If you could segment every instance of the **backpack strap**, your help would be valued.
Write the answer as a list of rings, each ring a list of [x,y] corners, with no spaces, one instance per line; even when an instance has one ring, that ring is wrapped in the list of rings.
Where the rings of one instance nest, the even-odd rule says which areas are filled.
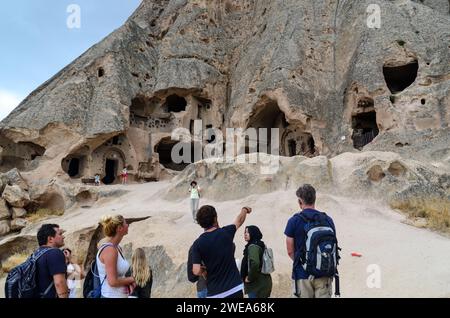
[[[37,262],[37,260],[48,252],[48,251],[56,249],[57,248],[53,248],[49,247],[50,248],[43,249],[34,253],[32,256],[33,258],[34,256],[34,261]],[[43,298],[47,295],[54,285],[54,282],[53,279],[51,283],[44,292],[40,294],[41,298]]]
[[[41,293],[41,298],[44,298],[44,295],[45,297],[54,285],[54,281],[51,282],[51,283],[44,292],[45,293]]]
[[[304,239],[305,243],[301,248],[299,254],[295,260],[294,259],[294,264],[298,263],[303,265],[307,261],[305,260],[306,254],[306,241],[307,233],[306,228],[308,224],[309,223],[319,221],[326,221],[330,228],[333,228],[328,220],[328,218],[327,214],[323,212],[319,212],[314,219],[309,218],[304,214],[301,211],[293,215],[301,219],[305,224],[303,229],[304,235]]]
[[[123,252],[121,247],[119,246],[115,246],[122,258],[125,260],[125,257],[123,256]]]
[[[294,259],[294,267],[298,264],[303,264],[304,262],[304,256],[302,256],[306,253],[305,246],[302,246],[298,254]],[[308,218],[301,213],[301,211],[295,214],[294,213],[294,217],[298,217],[299,218],[306,224],[309,222]],[[303,236],[304,236],[304,240],[306,241],[306,232],[304,228],[303,227],[303,232],[305,232]]]
[[[341,296],[340,291],[340,283],[338,270],[336,268],[336,273],[334,279],[335,277],[335,295],[336,297],[340,297]]]
[[[114,244],[110,243],[104,243],[106,244],[102,244],[97,253],[97,258],[99,258],[101,253],[102,253],[105,248],[109,246],[114,246]],[[94,276],[99,277],[98,270],[97,271],[97,276],[93,270],[92,266],[93,262],[91,265],[91,270]],[[101,283],[100,287],[102,286],[107,277],[106,271],[106,267],[105,270],[105,276],[102,282]]]
[[[123,255],[123,253],[120,247],[120,246],[112,244],[113,243],[106,243],[102,245],[99,249],[97,256],[100,256],[101,253],[105,248],[110,246],[115,247],[115,248],[119,253],[124,260],[126,258]]]
[[[99,249],[98,254],[97,252],[97,257],[101,256],[100,255],[106,247],[111,246],[117,249],[118,253],[120,254],[123,259],[125,259],[119,246],[117,246],[111,243],[104,243]],[[105,270],[105,276],[102,282],[101,283],[100,287],[102,286],[107,277],[106,271],[106,267]],[[94,272],[92,273],[96,276],[97,276]],[[92,271],[92,268],[91,269]]]
[[[52,250],[57,249],[55,248],[49,247],[47,248],[35,251],[31,256],[32,256],[34,261],[36,261],[45,254],[49,251]]]
[[[300,219],[304,221],[305,225],[311,222],[315,221],[315,219],[308,218],[305,214],[304,214],[301,212],[303,211],[299,212],[293,215],[299,217]]]
[[[333,228],[331,224],[328,219],[328,215],[326,213],[317,211],[319,212],[315,218],[313,219],[309,218],[301,212],[295,214],[294,216],[298,216],[299,217],[306,223],[308,223],[316,221],[324,221],[328,224],[330,228]]]
[[[115,245],[111,243],[105,243],[101,245],[98,251],[97,256],[101,256],[100,255],[105,248],[109,246],[113,246],[114,247]]]

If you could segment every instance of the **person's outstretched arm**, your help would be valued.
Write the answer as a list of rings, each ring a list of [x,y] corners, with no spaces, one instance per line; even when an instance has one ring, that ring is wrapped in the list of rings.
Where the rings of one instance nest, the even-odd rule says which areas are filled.
[[[251,208],[247,207],[243,207],[241,210],[241,211],[234,222],[235,227],[236,225],[236,230],[237,230],[242,226],[246,219],[247,214],[250,214],[252,210]]]

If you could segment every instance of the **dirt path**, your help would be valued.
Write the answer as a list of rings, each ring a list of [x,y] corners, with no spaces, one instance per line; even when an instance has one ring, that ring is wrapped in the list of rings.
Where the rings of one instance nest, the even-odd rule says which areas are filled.
[[[335,221],[341,246],[343,250],[340,269],[342,297],[448,297],[450,293],[450,258],[447,254],[450,249],[450,239],[444,237],[428,230],[415,228],[403,223],[404,217],[382,204],[369,200],[361,201],[319,193],[318,198],[318,209],[326,211]],[[103,199],[90,209],[77,209],[69,212],[57,222],[66,229],[72,231],[96,224],[102,215],[118,213],[128,217],[152,216],[149,220],[132,224],[123,243],[133,242],[133,247],[163,245],[175,264],[181,264],[186,261],[186,255],[189,247],[202,230],[192,222],[189,207],[189,200],[187,196],[178,202],[169,202],[160,198],[162,189],[169,183],[151,183],[142,185],[114,186],[120,189],[126,189],[130,192],[120,197]],[[246,224],[258,225],[264,235],[263,241],[274,250],[276,265],[273,296],[289,297],[291,292],[290,274],[291,270],[291,262],[285,251],[285,238],[283,234],[287,219],[298,210],[294,191],[281,191],[263,195],[253,195],[241,200],[222,202],[214,202],[203,198],[201,204],[210,204],[216,207],[221,225],[231,224],[242,205],[250,205],[254,211],[248,218]],[[241,258],[244,244],[242,227],[236,235],[236,258]],[[376,276],[379,268],[380,288],[370,288],[367,283],[368,279]],[[361,253],[363,257],[357,258],[350,255],[353,251]]]

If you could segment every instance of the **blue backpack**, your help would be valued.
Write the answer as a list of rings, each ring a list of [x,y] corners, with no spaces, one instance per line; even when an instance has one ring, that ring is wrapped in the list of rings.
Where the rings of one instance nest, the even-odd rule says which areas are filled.
[[[304,214],[300,213],[296,215],[301,218],[305,222],[304,231],[305,235],[304,240],[304,245],[300,253],[299,260],[301,265],[307,274],[313,277],[334,277],[336,280],[336,295],[340,295],[339,286],[339,276],[337,268],[340,260],[338,242],[335,231],[328,220],[328,216],[324,213],[315,214],[314,218],[312,219],[307,218]]]
[[[100,277],[98,273],[98,269],[96,259],[96,257],[91,264],[90,269],[85,278],[83,286],[83,294],[84,298],[101,298],[101,292],[102,286],[106,279],[106,274],[104,280],[100,282]],[[100,255],[104,248],[115,245],[111,244],[103,244],[99,250],[98,255]]]
[[[54,248],[48,248],[46,249],[40,249],[32,254],[25,262],[12,269],[8,275],[5,284],[5,298],[43,298],[50,290],[54,285],[53,281],[44,292],[40,295],[37,289],[36,276],[37,263],[38,259]]]

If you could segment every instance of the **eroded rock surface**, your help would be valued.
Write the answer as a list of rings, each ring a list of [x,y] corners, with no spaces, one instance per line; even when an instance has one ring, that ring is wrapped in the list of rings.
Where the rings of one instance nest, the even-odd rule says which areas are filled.
[[[271,1],[217,1],[145,0],[124,25],[89,50],[32,93],[1,124],[2,167],[18,166],[21,170],[29,171],[31,180],[50,179],[58,175],[88,182],[98,173],[105,184],[118,183],[121,169],[127,167],[132,180],[157,181],[162,169],[183,170],[187,165],[173,162],[170,154],[177,141],[170,138],[175,127],[194,133],[196,119],[202,119],[201,129],[216,128],[225,133],[225,128],[280,128],[280,153],[285,156],[306,156],[331,155],[363,149],[399,152],[404,155],[449,165],[450,75],[450,17],[448,0],[412,1],[309,1],[305,0]],[[381,10],[381,25],[379,29],[368,24],[368,7],[374,4]],[[199,144],[201,148],[213,140],[206,137]]]

